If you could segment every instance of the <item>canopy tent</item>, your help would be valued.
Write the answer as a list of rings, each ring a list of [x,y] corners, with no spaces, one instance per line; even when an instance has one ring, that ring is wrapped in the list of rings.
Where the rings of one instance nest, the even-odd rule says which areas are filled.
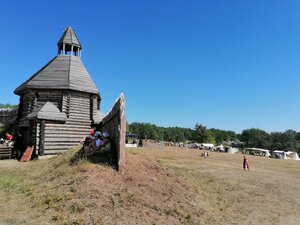
[[[237,153],[240,151],[238,150],[240,149],[231,147],[228,149],[228,153],[233,154]]]
[[[276,154],[280,155],[280,158],[283,159],[287,159],[287,156],[285,151],[278,150],[274,150],[276,151],[273,151],[273,154],[277,155]]]
[[[205,147],[212,148],[214,148],[214,144],[208,143],[202,143],[201,145]]]
[[[300,159],[297,152],[287,151],[289,152],[285,152],[285,153],[287,157],[292,159],[295,160],[300,160]]]
[[[246,152],[248,151],[250,155],[252,152],[252,154],[261,156],[270,157],[271,155],[269,150],[257,148],[248,148],[247,147]]]
[[[217,150],[223,152],[224,150],[224,146],[222,145],[220,145],[216,147]]]

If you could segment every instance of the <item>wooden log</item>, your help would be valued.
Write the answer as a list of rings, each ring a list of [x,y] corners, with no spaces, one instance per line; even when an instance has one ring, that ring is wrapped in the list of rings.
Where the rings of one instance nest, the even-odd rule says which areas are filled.
[[[54,133],[57,134],[72,133],[83,134],[87,133],[88,129],[84,129],[83,131],[83,129],[73,128],[63,128],[57,129],[49,128],[44,132],[47,134],[49,133],[50,134]]]
[[[90,126],[91,125],[91,121],[85,121],[77,120],[73,119],[75,120],[67,120],[66,124],[69,125],[77,125],[86,126]]]
[[[90,116],[90,113],[73,113],[73,112],[69,114],[69,118],[81,118],[89,120]]]

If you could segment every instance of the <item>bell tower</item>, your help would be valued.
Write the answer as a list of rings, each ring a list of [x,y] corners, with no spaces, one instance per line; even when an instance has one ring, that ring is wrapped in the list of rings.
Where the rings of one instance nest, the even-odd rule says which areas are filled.
[[[64,31],[64,32],[57,44],[58,48],[58,55],[70,55],[77,56],[81,57],[81,53],[82,47],[75,33],[71,27],[67,27]]]

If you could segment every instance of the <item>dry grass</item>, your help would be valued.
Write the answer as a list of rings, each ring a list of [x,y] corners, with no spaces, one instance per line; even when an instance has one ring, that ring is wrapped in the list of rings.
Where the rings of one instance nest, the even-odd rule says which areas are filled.
[[[241,153],[236,155],[217,153],[210,153],[210,157],[206,158],[199,157],[203,151],[195,150],[181,150],[173,148],[164,148],[162,149],[149,151],[145,150],[139,153],[149,158],[157,160],[165,166],[172,169],[176,174],[182,178],[189,184],[197,188],[197,192],[194,196],[194,203],[207,210],[208,216],[205,223],[213,224],[299,224],[300,210],[300,199],[299,195],[300,185],[300,162],[289,160],[278,160],[254,156],[249,156],[251,171],[245,171],[241,168],[243,159]]]
[[[297,195],[300,189],[300,162],[278,160],[256,157],[249,157],[251,171],[242,171],[242,156],[217,153],[211,153],[209,159],[200,157],[201,151],[193,150],[181,150],[173,148],[162,148],[151,144],[141,149],[131,149],[127,150],[126,174],[121,176],[109,166],[92,163],[86,160],[82,160],[74,165],[70,165],[70,160],[78,149],[71,150],[66,154],[48,160],[34,161],[26,163],[20,163],[12,160],[0,161],[0,224],[119,224],[152,224],[242,224],[299,224],[300,208],[300,199]]]

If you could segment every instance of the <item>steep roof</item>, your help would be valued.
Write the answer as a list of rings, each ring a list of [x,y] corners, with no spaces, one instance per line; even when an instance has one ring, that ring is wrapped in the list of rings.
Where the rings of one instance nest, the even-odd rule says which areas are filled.
[[[58,42],[57,45],[66,44],[74,45],[79,46],[82,48],[82,47],[75,33],[71,27],[67,27],[64,32],[62,36]]]
[[[65,113],[60,112],[60,111],[54,104],[50,102],[46,102],[43,106],[34,111],[27,116],[28,119],[34,119],[32,118],[42,119],[59,121],[63,121],[63,122],[67,120],[67,115],[66,117]]]
[[[81,60],[79,56],[65,55],[58,55],[52,59],[52,60],[20,86],[15,89],[14,93],[19,95],[26,89],[54,89],[75,90],[90,93],[99,94],[99,91],[96,86],[86,69]]]

